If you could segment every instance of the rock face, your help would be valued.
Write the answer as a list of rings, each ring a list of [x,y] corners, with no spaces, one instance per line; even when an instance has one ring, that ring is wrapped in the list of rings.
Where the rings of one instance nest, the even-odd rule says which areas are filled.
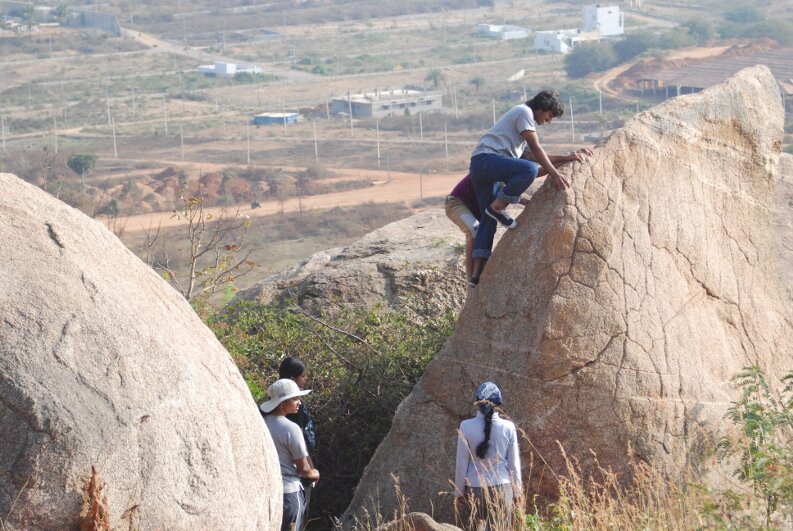
[[[455,311],[461,308],[466,292],[466,283],[463,261],[464,236],[446,217],[442,210],[434,209],[421,212],[403,220],[389,224],[367,235],[349,247],[316,253],[309,259],[282,273],[268,277],[253,287],[239,293],[237,300],[252,300],[264,304],[279,304],[292,298],[308,309],[331,309],[336,305],[352,305],[371,308],[376,305],[406,305],[420,315],[435,315],[439,312]]]
[[[505,410],[524,434],[521,443],[523,469],[533,492],[553,497],[556,485],[551,477],[566,470],[556,441],[591,471],[593,450],[601,464],[629,477],[626,455],[630,446],[637,457],[674,474],[691,465],[705,483],[718,484],[720,477],[701,460],[703,453],[713,449],[713,437],[726,428],[723,413],[740,394],[729,381],[742,367],[757,363],[773,378],[793,369],[793,325],[781,299],[769,222],[776,167],[782,138],[783,113],[777,85],[765,66],[744,70],[721,85],[697,94],[676,98],[637,116],[598,147],[593,158],[572,168],[572,191],[560,193],[547,183],[533,196],[516,229],[505,234],[475,291],[466,303],[457,330],[398,409],[391,430],[368,466],[344,518],[346,522],[363,508],[377,506],[381,514],[391,514],[397,505],[389,473],[397,474],[411,510],[434,511],[436,518],[449,509],[450,480],[453,476],[456,428],[471,413],[475,385],[490,379],[502,386]],[[539,453],[553,472],[540,465]],[[527,466],[534,451],[534,470]]]
[[[400,519],[378,527],[375,531],[461,531],[460,528],[453,525],[440,523],[435,522],[430,516],[424,513],[414,512],[406,515]]]
[[[76,529],[82,502],[82,484],[94,464],[106,486],[112,527],[120,529],[279,529],[282,497],[280,474],[274,447],[245,383],[230,357],[188,305],[175,291],[124,247],[105,227],[13,176],[0,173],[0,447],[0,509],[5,529]]]
[[[793,155],[782,153],[780,157],[778,176],[772,206],[772,236],[774,241],[776,252],[780,285],[790,308],[793,308]]]

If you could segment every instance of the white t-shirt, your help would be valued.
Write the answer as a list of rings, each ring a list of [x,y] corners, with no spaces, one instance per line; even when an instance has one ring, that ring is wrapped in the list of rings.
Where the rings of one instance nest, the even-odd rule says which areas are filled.
[[[270,414],[265,417],[265,422],[276,447],[283,481],[284,493],[291,493],[298,492],[302,489],[296,465],[293,461],[308,456],[308,453],[302,431],[298,425],[285,417]]]
[[[463,496],[465,486],[482,487],[510,484],[517,488],[522,488],[522,477],[516,428],[512,422],[499,417],[498,413],[493,413],[488,451],[483,459],[476,457],[476,448],[484,439],[485,416],[479,411],[476,417],[461,422],[458,435],[455,474],[455,496]]]
[[[537,131],[532,109],[527,104],[521,104],[507,111],[480,139],[471,156],[485,153],[496,154],[509,157],[520,158],[527,144],[521,133],[525,131]]]

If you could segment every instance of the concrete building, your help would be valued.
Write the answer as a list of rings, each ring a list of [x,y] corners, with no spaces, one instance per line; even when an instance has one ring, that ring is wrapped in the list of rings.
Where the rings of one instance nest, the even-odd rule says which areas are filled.
[[[535,33],[535,49],[538,51],[545,51],[545,52],[566,54],[571,52],[576,42],[582,40],[582,35],[580,30],[576,29],[569,29],[565,30],[539,31]]]
[[[63,21],[63,25],[71,27],[84,27],[104,31],[114,36],[121,37],[121,29],[116,16],[112,14],[80,9],[73,7],[69,7],[66,20]],[[20,18],[24,16],[24,10],[30,2],[0,1],[0,11],[5,11],[8,15]],[[55,21],[53,14],[56,8],[49,6],[35,6],[36,20],[40,23],[47,23]]]
[[[530,34],[530,30],[527,28],[509,25],[495,25],[481,23],[483,24],[477,24],[476,29],[477,33],[484,36],[501,40],[526,39]]]
[[[330,113],[348,115],[352,112],[352,116],[357,118],[390,116],[404,114],[406,110],[412,113],[435,111],[440,111],[443,107],[442,99],[443,91],[424,91],[405,88],[401,89],[381,91],[359,94],[354,94],[332,98],[330,102]]]
[[[618,6],[610,6],[602,7],[598,5],[596,6],[588,6],[583,8],[583,33],[596,32],[602,37],[620,35],[624,35],[624,14],[620,10]]]
[[[220,77],[232,77],[239,73],[246,73],[257,74],[263,72],[258,66],[250,66],[238,65],[233,63],[217,62],[213,65],[202,65],[197,68],[197,72]]]
[[[262,113],[254,116],[251,122],[252,125],[273,125],[294,124],[298,122],[299,118],[298,113],[288,112],[286,113]]]

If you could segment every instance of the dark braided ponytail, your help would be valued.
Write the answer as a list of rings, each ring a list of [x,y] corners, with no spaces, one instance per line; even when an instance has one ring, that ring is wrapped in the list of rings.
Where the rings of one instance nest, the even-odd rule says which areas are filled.
[[[481,459],[484,459],[489,448],[489,442],[491,434],[492,424],[492,418],[494,411],[494,407],[488,403],[480,406],[483,410],[485,416],[484,439],[476,448],[476,456]]]
[[[497,385],[492,382],[484,382],[477,390],[475,403],[485,418],[484,439],[477,447],[475,452],[478,459],[484,459],[488,451],[492,425],[492,419],[495,407],[501,405],[502,401],[501,393]]]

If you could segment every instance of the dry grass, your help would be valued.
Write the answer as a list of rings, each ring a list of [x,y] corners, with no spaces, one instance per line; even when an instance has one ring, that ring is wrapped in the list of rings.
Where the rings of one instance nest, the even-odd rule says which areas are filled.
[[[110,527],[109,506],[107,496],[102,492],[104,485],[101,480],[95,466],[92,466],[90,477],[85,479],[83,490],[83,505],[79,521],[80,531],[110,531]]]
[[[791,529],[792,522],[780,518],[767,527],[761,501],[749,490],[735,491],[716,491],[679,477],[671,477],[661,469],[629,456],[632,480],[627,487],[616,473],[598,464],[592,473],[586,473],[577,459],[568,455],[561,449],[566,465],[564,471],[553,471],[538,453],[532,452],[526,477],[531,477],[536,454],[542,462],[542,473],[552,474],[559,483],[558,499],[552,503],[540,504],[537,497],[530,498],[532,507],[527,507],[523,501],[516,506],[511,521],[503,517],[507,511],[499,499],[486,495],[484,510],[469,512],[455,510],[455,522],[464,529],[484,529],[485,512],[497,516],[490,521],[490,531],[532,530],[600,531],[627,530],[661,530],[700,531],[704,529]],[[401,492],[397,476],[392,476],[400,505],[389,515],[364,513],[353,525],[353,529],[370,530],[406,531],[413,529],[407,499]],[[523,445],[536,449],[526,435],[522,432]]]

